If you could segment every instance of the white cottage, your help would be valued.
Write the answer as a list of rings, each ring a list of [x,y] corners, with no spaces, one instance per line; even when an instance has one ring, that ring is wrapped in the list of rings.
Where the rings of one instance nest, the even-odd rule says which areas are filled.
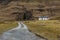
[[[40,15],[39,20],[49,20],[49,17],[47,16],[41,16]]]

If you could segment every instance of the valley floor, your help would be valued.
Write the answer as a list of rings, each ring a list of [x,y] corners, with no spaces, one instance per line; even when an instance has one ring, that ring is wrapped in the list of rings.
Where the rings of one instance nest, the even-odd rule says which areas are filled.
[[[26,24],[29,30],[34,33],[43,37],[49,40],[60,40],[60,21],[56,20],[49,20],[43,21],[39,21],[35,20],[37,21],[24,21],[24,24]],[[17,22],[8,22],[2,23],[1,21],[0,26],[0,34],[1,34],[6,31],[11,29],[17,27],[18,23],[17,25]]]
[[[28,27],[30,31],[42,36],[45,38],[47,38],[49,40],[60,40],[60,21],[56,20],[48,20],[44,21],[25,21],[25,23]]]

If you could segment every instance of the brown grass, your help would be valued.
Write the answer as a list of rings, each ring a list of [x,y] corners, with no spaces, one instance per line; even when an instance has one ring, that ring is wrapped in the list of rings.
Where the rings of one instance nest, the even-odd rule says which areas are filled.
[[[59,34],[60,36],[60,22],[57,20],[49,20],[47,21],[25,21],[25,23],[32,32],[33,32],[46,38],[49,40],[58,40],[57,36],[58,37]]]
[[[17,27],[17,22],[8,22],[4,23],[0,23],[0,34],[1,34],[6,31],[11,29]]]

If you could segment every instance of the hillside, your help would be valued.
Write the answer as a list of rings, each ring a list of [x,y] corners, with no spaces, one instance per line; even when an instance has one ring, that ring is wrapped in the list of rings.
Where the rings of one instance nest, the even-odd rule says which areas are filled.
[[[16,20],[16,15],[13,15],[11,14],[17,12],[22,13],[27,11],[25,10],[29,11],[34,10],[32,13],[34,17],[37,17],[42,15],[46,16],[46,15],[50,17],[52,18],[50,19],[57,19],[58,18],[59,20],[60,14],[60,1],[58,0],[32,0],[34,1],[30,0],[0,0],[0,19],[3,20]],[[40,11],[35,11],[38,10]],[[22,17],[21,14],[20,16]],[[24,6],[24,7],[23,8],[23,6]],[[36,16],[36,14],[37,14],[37,15]]]

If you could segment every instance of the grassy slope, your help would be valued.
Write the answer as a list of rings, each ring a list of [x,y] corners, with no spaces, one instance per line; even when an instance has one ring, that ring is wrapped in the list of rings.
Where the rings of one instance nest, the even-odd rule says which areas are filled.
[[[49,40],[58,40],[57,35],[60,35],[60,22],[56,20],[49,20],[47,21],[26,21],[25,24],[27,24],[28,28],[33,32],[46,38]]]
[[[17,22],[9,22],[5,23],[0,23],[0,34],[1,34],[6,31],[13,28],[17,27],[18,23],[17,25]]]

